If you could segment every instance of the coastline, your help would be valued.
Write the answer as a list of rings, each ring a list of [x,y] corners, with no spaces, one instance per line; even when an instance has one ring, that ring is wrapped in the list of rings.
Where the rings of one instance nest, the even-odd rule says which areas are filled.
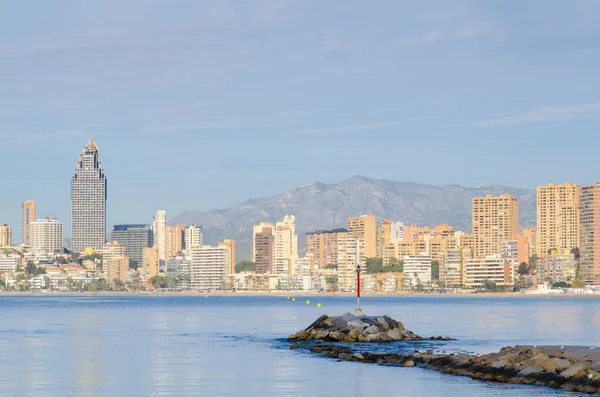
[[[0,292],[0,296],[181,296],[202,297],[206,296],[211,297],[219,296],[224,297],[267,297],[271,296],[282,297],[341,297],[352,298],[356,296],[355,293],[339,293],[303,292],[299,291],[281,292],[248,291],[232,292],[216,292],[206,293],[200,292],[166,291],[162,292],[144,291],[127,292],[115,291],[77,292],[63,292],[59,291],[37,292],[3,291],[5,292]],[[600,299],[600,294],[574,294],[570,293],[556,294],[527,294],[505,293],[481,293],[442,294],[438,293],[434,294],[422,293],[399,293],[397,294],[361,294],[361,298],[367,299],[372,298],[392,298],[396,297],[401,298],[411,297],[420,298],[428,297],[453,298],[475,298],[479,299],[494,298],[580,298]]]

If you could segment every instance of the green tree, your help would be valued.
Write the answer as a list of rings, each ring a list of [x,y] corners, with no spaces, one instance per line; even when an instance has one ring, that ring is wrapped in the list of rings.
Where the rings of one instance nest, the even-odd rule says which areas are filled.
[[[239,273],[249,271],[254,271],[256,270],[256,266],[254,262],[246,260],[244,260],[235,265],[235,269],[236,273]]]
[[[25,268],[25,273],[29,275],[34,275],[37,269],[37,267],[33,261],[28,261]]]
[[[326,266],[325,264],[325,269],[332,269],[337,270],[338,268],[338,264],[327,264]]]
[[[50,290],[52,285],[51,284],[51,280],[49,276],[45,276],[44,279],[44,288]]]
[[[125,289],[125,283],[121,280],[117,278],[116,277],[113,281],[113,285],[115,290],[119,290],[120,291]]]
[[[328,286],[328,290],[338,291],[338,277],[336,276],[326,276],[325,280]]]
[[[519,266],[517,272],[521,275],[527,274],[529,271],[529,265],[525,262],[521,262]]]
[[[571,285],[565,282],[556,282],[552,284],[552,288],[571,288]]]
[[[431,274],[432,280],[439,280],[439,261],[435,260],[432,260],[431,270]]]
[[[131,259],[129,259],[129,268],[135,270],[138,268],[138,261]]]
[[[6,284],[5,280],[1,279],[0,280],[0,288],[2,288],[6,287]]]
[[[38,266],[35,271],[34,273],[35,275],[39,275],[46,274],[47,273],[45,268],[40,266]]]
[[[168,286],[168,282],[166,278],[166,277],[160,275],[156,275],[150,278],[150,282],[154,288],[155,289],[160,289],[167,288]]]

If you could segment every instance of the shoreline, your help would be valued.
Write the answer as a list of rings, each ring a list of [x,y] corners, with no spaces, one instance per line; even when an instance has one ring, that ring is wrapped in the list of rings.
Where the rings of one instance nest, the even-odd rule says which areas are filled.
[[[302,292],[298,291],[282,292],[247,291],[233,292],[212,292],[208,293],[196,292],[172,291],[161,292],[143,291],[128,292],[114,291],[78,292],[65,292],[59,291],[37,292],[1,291],[0,296],[114,296],[180,296],[201,297],[206,296],[211,297],[267,297],[271,296],[278,297],[336,297],[353,298],[357,296],[353,293],[338,293]],[[405,298],[409,297],[420,298],[432,297],[445,298],[474,298],[478,299],[497,298],[522,298],[526,299],[531,298],[600,298],[600,294],[574,294],[570,293],[556,294],[526,294],[504,293],[479,293],[459,294],[399,293],[397,294],[361,294],[361,298],[365,299],[374,298]]]

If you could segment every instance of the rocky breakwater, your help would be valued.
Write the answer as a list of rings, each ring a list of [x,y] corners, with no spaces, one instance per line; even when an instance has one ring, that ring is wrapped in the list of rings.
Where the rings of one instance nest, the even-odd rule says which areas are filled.
[[[372,343],[383,342],[406,341],[437,340],[450,340],[450,338],[424,338],[404,328],[402,322],[393,319],[388,316],[354,316],[349,313],[339,316],[330,317],[323,315],[306,329],[288,337],[288,341],[309,341],[314,340],[318,341],[341,342],[368,342]]]
[[[514,384],[529,384],[585,393],[600,394],[600,353],[587,347],[542,347],[520,346],[504,348],[498,352],[478,356],[465,354],[437,354],[431,350],[424,352],[414,351],[410,353],[368,352],[356,352],[346,345],[335,345],[320,342],[307,347],[312,352],[322,354],[335,359],[404,367],[412,367],[419,366],[444,373],[470,377],[474,379]]]

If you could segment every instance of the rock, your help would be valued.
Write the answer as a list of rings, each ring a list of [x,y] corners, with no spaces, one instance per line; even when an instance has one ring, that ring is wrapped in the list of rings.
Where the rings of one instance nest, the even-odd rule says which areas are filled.
[[[352,327],[360,327],[365,328],[369,327],[369,324],[366,323],[359,319],[355,319],[347,322],[347,326]]]
[[[570,378],[576,375],[581,371],[583,371],[584,367],[583,365],[575,365],[560,373],[560,376],[564,378]]]
[[[320,331],[315,334],[314,335],[314,339],[320,340],[324,339],[329,336],[329,331]]]
[[[405,367],[414,367],[415,365],[414,361],[412,360],[408,360],[402,365]]]
[[[324,328],[323,326],[325,322],[329,317],[326,315],[322,315],[314,322],[308,327],[305,330],[307,331],[311,329],[318,328]]]
[[[290,346],[290,350],[296,350],[300,348],[301,346],[297,344],[294,344]]]
[[[498,368],[496,369],[505,368],[508,364],[508,360],[504,359],[499,361],[498,361],[493,364],[492,367],[493,368]]]
[[[396,328],[398,328],[398,322],[390,317],[386,315],[387,316],[383,316],[383,318],[389,325],[391,329]],[[402,328],[403,330],[403,327]]]
[[[357,339],[358,342],[366,342],[368,341],[365,335],[361,334],[360,334]]]
[[[368,327],[363,331],[363,333],[368,335],[369,334],[375,334],[380,332],[378,327],[374,325],[372,325]]]
[[[571,364],[569,360],[557,358],[548,358],[550,359],[546,360],[541,364],[544,369],[549,372],[561,372],[568,368]]]
[[[381,326],[382,330],[386,331],[390,330],[390,326],[386,320],[382,317],[378,317],[377,320]]]
[[[367,334],[366,338],[367,340],[367,342],[381,342],[382,340],[381,335],[378,333],[374,333],[372,334]]]
[[[346,342],[356,342],[357,338],[352,336],[349,334],[347,335],[345,335],[343,341]]]
[[[352,355],[352,357],[357,359],[358,360],[364,360],[364,356],[363,355],[359,353],[356,353]]]
[[[532,374],[536,374],[544,371],[544,368],[538,365],[533,365],[535,366],[529,366],[520,371],[517,375],[518,376],[527,376]]]
[[[393,328],[387,332],[387,334],[391,339],[395,341],[402,340],[404,339],[404,337],[400,330],[397,328]]]
[[[359,337],[358,336],[362,334],[363,328],[359,327],[356,327],[351,329],[348,335],[355,340]]]
[[[329,333],[328,338],[334,341],[341,341],[344,339],[345,335],[340,332],[336,331],[332,331],[330,332]]]

